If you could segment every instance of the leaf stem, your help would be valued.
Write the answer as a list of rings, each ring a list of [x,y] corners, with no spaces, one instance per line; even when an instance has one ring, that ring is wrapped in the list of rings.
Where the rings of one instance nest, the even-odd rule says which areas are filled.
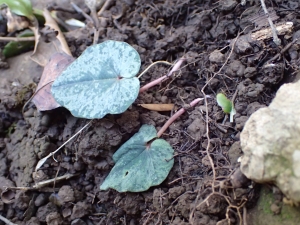
[[[158,131],[157,135],[158,139],[165,131],[177,118],[183,114],[186,110],[185,108],[181,108],[181,109],[177,111],[174,115],[169,118],[169,119],[159,131]],[[196,98],[198,99],[194,99],[189,105],[192,107],[193,107],[202,100],[205,98]],[[209,97],[211,96],[207,96],[205,97]]]
[[[146,68],[137,78],[143,77],[141,76],[143,75],[153,66],[157,64],[161,63],[169,65],[173,65],[173,64],[166,61],[157,61],[153,63]]]
[[[141,93],[158,84],[166,80],[171,76],[172,76],[173,73],[179,70],[181,65],[186,59],[184,58],[180,58],[175,64],[172,69],[168,74],[153,81],[152,81],[149,83],[140,88],[139,94],[140,93]]]

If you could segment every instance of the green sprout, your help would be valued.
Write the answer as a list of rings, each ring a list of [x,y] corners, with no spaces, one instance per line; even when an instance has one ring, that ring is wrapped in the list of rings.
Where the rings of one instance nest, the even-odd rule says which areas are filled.
[[[223,112],[227,114],[230,114],[230,122],[233,122],[233,117],[236,113],[236,111],[235,111],[233,102],[228,99],[223,93],[218,93],[217,96],[216,95],[218,105],[222,108]]]

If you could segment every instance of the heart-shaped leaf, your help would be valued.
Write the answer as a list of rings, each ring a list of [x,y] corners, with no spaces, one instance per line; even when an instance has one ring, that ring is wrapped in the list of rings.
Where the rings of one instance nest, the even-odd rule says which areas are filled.
[[[56,101],[61,105],[70,110],[75,117],[90,118],[101,118],[108,114],[118,114],[124,112],[137,98],[140,86],[139,81],[135,76],[138,72],[140,68],[141,62],[139,55],[136,50],[125,42],[111,41],[106,41],[100,44],[92,46],[86,49],[81,56],[70,65],[58,78],[52,85],[52,93]]]
[[[111,187],[119,192],[139,192],[147,190],[152,186],[161,184],[166,178],[174,163],[173,155],[174,151],[168,142],[162,139],[156,139],[149,144],[146,143],[157,137],[157,133],[155,127],[148,125],[143,125],[138,132],[130,139],[121,146],[113,156],[113,158],[116,163],[108,176],[100,187],[101,190],[106,190]]]

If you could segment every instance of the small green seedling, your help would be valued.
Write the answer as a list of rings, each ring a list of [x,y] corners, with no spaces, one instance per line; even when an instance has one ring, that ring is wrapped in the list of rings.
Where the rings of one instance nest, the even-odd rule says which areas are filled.
[[[218,104],[222,109],[224,113],[229,114],[230,114],[230,122],[233,122],[233,117],[236,113],[236,111],[235,111],[233,102],[232,102],[222,93],[218,93],[216,99],[217,97],[217,102]]]
[[[75,117],[88,118],[88,119],[101,118],[108,114],[118,114],[124,112],[136,99],[138,95],[140,86],[139,78],[135,77],[139,70],[141,65],[141,60],[137,51],[127,43],[115,41],[106,41],[100,44],[92,46],[86,49],[81,56],[70,65],[54,82],[52,86],[52,94],[57,102],[68,109]]]

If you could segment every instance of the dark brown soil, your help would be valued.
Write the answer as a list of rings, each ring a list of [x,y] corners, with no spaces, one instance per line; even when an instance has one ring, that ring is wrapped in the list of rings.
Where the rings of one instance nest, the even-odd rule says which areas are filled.
[[[1,215],[17,224],[70,224],[74,225],[119,224],[177,224],[211,225],[242,224],[243,207],[251,207],[255,204],[256,188],[240,173],[238,159],[242,153],[240,148],[239,135],[249,116],[258,109],[269,104],[282,83],[292,81],[298,72],[299,58],[299,43],[295,39],[299,37],[300,20],[298,0],[288,0],[266,1],[267,6],[274,9],[278,17],[275,23],[293,22],[294,29],[279,36],[282,42],[282,47],[276,46],[271,38],[260,40],[248,40],[245,35],[267,27],[267,23],[259,24],[257,20],[267,21],[265,17],[254,19],[259,14],[260,6],[259,1],[248,1],[244,7],[239,1],[232,0],[210,1],[166,1],[126,0],[112,2],[102,16],[104,20],[98,43],[107,40],[124,41],[132,45],[140,54],[142,61],[142,71],[154,61],[161,60],[172,62],[183,56],[187,56],[187,62],[174,78],[140,95],[136,102],[122,115],[108,115],[104,118],[93,122],[88,128],[45,163],[39,172],[34,172],[37,162],[64,143],[89,121],[75,118],[65,109],[59,108],[51,111],[39,112],[32,103],[25,109],[24,118],[20,110],[35,90],[35,85],[23,82],[19,83],[9,77],[4,78],[6,70],[2,69],[0,93],[0,188],[2,192],[2,200],[0,206]],[[213,98],[207,98],[207,107],[203,101],[175,121],[163,136],[175,149],[175,164],[167,178],[162,184],[141,193],[119,193],[113,190],[100,191],[99,187],[114,165],[112,158],[113,153],[140,128],[141,124],[152,124],[159,130],[172,114],[146,110],[138,106],[139,103],[175,103],[177,108],[183,107],[194,99],[203,96],[201,89],[207,84],[203,92]],[[93,28],[87,27],[64,34],[74,56],[79,56],[93,41]],[[230,123],[228,119],[223,122],[225,115],[216,102],[215,97],[218,92],[224,92],[231,99],[236,92],[235,107],[237,112],[234,122]],[[4,191],[6,187],[31,187],[38,182],[61,176],[70,174],[71,178],[37,189]],[[164,65],[156,65],[141,78],[142,85],[167,73],[170,68]],[[279,56],[273,62],[274,66],[265,67],[266,63],[277,54]],[[283,47],[295,40],[294,44],[287,50],[280,54]],[[88,12],[88,8],[81,1],[77,1],[78,5]],[[37,85],[39,77],[35,77],[32,81]],[[213,161],[213,168],[208,155],[208,151]],[[72,7],[67,4],[60,7]],[[83,20],[83,16],[75,15]]]

